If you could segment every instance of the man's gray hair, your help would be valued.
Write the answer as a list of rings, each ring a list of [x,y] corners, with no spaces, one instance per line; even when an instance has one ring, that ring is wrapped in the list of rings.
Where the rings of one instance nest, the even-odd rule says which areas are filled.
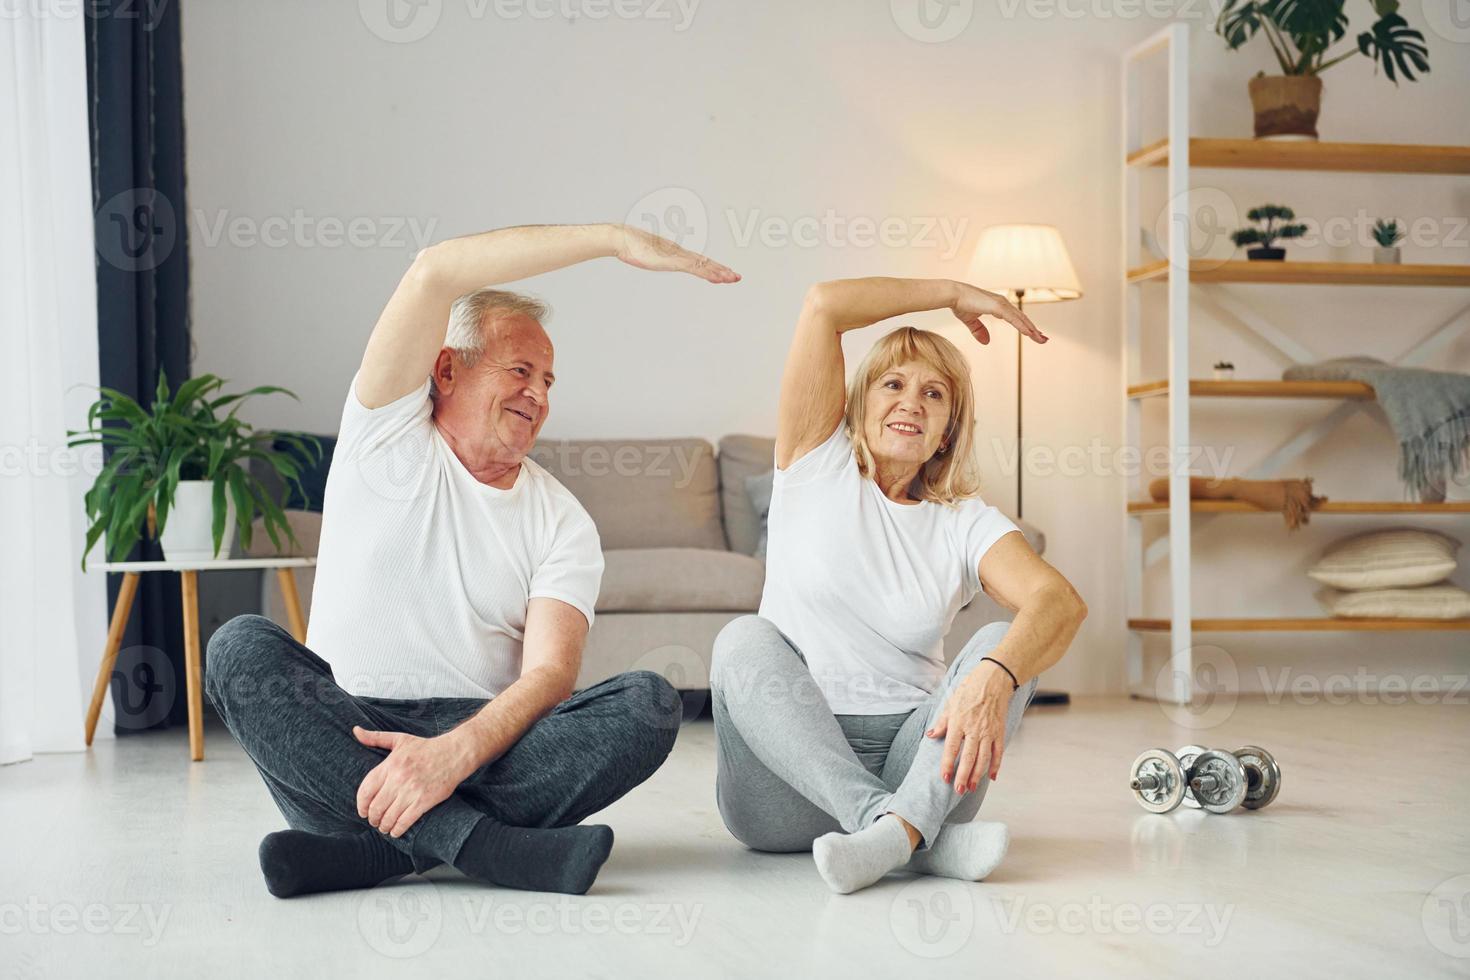
[[[472,368],[484,353],[486,328],[495,319],[502,316],[526,316],[542,323],[551,312],[544,302],[526,295],[485,287],[463,295],[452,304],[446,337],[443,346],[452,350],[465,368]],[[431,379],[431,395],[437,395],[437,390]]]

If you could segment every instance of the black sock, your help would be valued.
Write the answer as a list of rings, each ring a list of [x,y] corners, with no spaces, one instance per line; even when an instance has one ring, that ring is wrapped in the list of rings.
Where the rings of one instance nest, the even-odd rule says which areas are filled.
[[[410,873],[414,870],[410,857],[392,846],[376,831],[347,835],[320,835],[298,830],[285,830],[267,835],[259,846],[259,859],[268,889],[277,898],[320,892],[373,887],[389,878]]]
[[[500,886],[526,890],[581,894],[589,890],[612,847],[613,835],[611,828],[599,825],[546,829],[511,827],[487,817],[477,823],[451,865],[471,878]]]

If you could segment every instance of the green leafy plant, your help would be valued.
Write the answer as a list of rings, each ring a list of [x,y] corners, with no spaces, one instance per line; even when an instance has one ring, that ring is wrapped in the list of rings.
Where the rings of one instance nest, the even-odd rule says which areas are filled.
[[[1369,56],[1396,85],[1399,75],[1414,82],[1414,72],[1428,73],[1429,67],[1423,33],[1410,27],[1398,12],[1399,0],[1369,0],[1378,18],[1368,30],[1357,35],[1357,47],[1329,57],[1328,50],[1344,38],[1348,25],[1344,0],[1225,0],[1215,26],[1231,50],[1239,49],[1259,32],[1267,39],[1284,75],[1317,75],[1358,53]]]
[[[1379,246],[1387,248],[1396,246],[1406,235],[1395,220],[1378,219],[1373,226],[1372,235],[1375,241]]]
[[[121,391],[104,387],[88,412],[86,430],[68,432],[70,446],[101,444],[108,458],[83,501],[89,521],[81,567],[102,534],[107,534],[106,557],[122,561],[142,537],[145,523],[154,537],[163,533],[180,480],[205,480],[213,482],[213,540],[215,552],[220,550],[226,516],[226,495],[234,502],[243,546],[250,546],[254,518],[259,514],[273,543],[280,548],[282,531],[293,544],[298,543],[280,505],[243,464],[255,459],[269,466],[304,496],[299,477],[301,463],[319,461],[322,453],[319,441],[309,436],[259,431],[235,415],[250,397],[274,393],[295,394],[277,386],[261,386],[230,395],[220,391],[227,382],[209,373],[184,381],[172,395],[162,372],[149,410]],[[273,442],[284,444],[291,452],[274,449]]]
[[[1253,208],[1246,213],[1248,219],[1262,226],[1239,229],[1231,234],[1231,240],[1238,247],[1249,245],[1258,245],[1264,248],[1271,248],[1278,239],[1287,240],[1300,237],[1308,230],[1305,224],[1293,223],[1294,211],[1286,206],[1268,204]]]

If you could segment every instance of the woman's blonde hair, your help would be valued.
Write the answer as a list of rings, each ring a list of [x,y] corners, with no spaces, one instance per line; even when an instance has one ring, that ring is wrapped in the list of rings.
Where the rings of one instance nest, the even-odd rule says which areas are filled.
[[[873,476],[874,466],[863,423],[867,412],[867,393],[877,377],[897,366],[918,361],[940,374],[952,393],[949,420],[938,452],[923,465],[912,490],[919,499],[949,504],[979,495],[981,484],[979,468],[974,456],[974,396],[968,363],[955,345],[937,333],[902,326],[881,338],[864,358],[848,385],[845,422],[860,472],[867,477]]]

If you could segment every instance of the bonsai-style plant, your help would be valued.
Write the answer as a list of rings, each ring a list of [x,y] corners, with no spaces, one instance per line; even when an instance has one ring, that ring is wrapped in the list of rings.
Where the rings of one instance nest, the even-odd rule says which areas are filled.
[[[1288,240],[1300,237],[1307,231],[1307,225],[1294,222],[1295,215],[1293,210],[1286,206],[1267,204],[1253,208],[1247,212],[1247,219],[1257,223],[1257,227],[1248,227],[1237,230],[1231,234],[1231,239],[1237,247],[1252,245],[1257,246],[1247,250],[1247,257],[1252,260],[1282,260],[1285,256],[1285,248],[1274,247],[1277,240]]]
[[[239,393],[223,394],[224,380],[210,373],[185,381],[170,395],[167,379],[161,372],[152,406],[147,409],[122,392],[104,386],[88,412],[86,430],[69,431],[69,446],[100,444],[108,457],[83,501],[89,521],[81,567],[100,537],[106,534],[105,554],[112,561],[123,560],[142,537],[145,528],[163,544],[166,559],[206,559],[218,556],[233,535],[233,525],[238,519],[242,544],[248,547],[257,513],[273,543],[280,547],[282,532],[293,544],[297,542],[281,506],[244,464],[254,459],[274,469],[286,483],[301,493],[300,464],[321,459],[320,442],[309,436],[259,431],[235,415],[247,399],[258,395],[293,392],[274,386],[261,386]],[[285,446],[290,452],[275,449],[272,442]]]
[[[1381,264],[1397,264],[1400,260],[1400,251],[1397,244],[1406,236],[1396,220],[1387,220],[1379,218],[1374,225],[1371,233],[1378,246],[1374,249],[1374,262]]]
[[[1215,26],[1231,50],[1238,50],[1259,33],[1267,40],[1281,70],[1279,77],[1260,74],[1250,82],[1257,138],[1281,137],[1316,138],[1316,120],[1320,106],[1322,72],[1360,53],[1372,59],[1396,85],[1400,76],[1414,82],[1415,72],[1428,73],[1428,52],[1421,31],[1411,28],[1399,12],[1399,0],[1369,0],[1378,20],[1356,37],[1356,46],[1336,52],[1332,49],[1347,35],[1348,23],[1344,0],[1225,0]]]

